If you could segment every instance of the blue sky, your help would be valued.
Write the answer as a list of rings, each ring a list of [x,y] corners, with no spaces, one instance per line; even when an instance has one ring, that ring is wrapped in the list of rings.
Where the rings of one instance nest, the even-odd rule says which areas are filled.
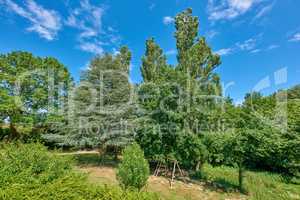
[[[263,82],[265,87],[261,92],[268,94],[280,88],[286,88],[300,83],[300,0],[294,0],[145,0],[57,0],[53,1],[43,0],[0,0],[0,24],[1,28],[0,41],[0,53],[5,53],[15,50],[22,50],[29,51],[39,56],[51,56],[55,57],[68,67],[75,79],[79,79],[80,71],[85,68],[92,57],[105,51],[115,53],[120,45],[126,45],[131,49],[133,56],[131,71],[131,80],[137,83],[142,80],[140,73],[140,59],[145,49],[145,40],[150,37],[154,37],[159,44],[164,50],[168,57],[168,62],[172,64],[176,63],[176,53],[173,18],[176,14],[189,7],[193,8],[193,13],[199,17],[200,22],[199,33],[206,37],[213,50],[222,56],[222,63],[217,70],[226,86],[225,95],[230,95],[236,102],[240,102],[246,93],[254,89],[258,83]],[[273,75],[287,71],[287,80],[279,83]]]

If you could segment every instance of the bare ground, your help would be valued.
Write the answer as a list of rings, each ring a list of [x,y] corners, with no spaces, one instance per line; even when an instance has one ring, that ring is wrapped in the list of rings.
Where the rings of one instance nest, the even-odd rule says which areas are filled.
[[[175,180],[172,190],[170,187],[170,182],[168,178],[162,177],[151,176],[149,179],[148,184],[145,190],[159,193],[164,199],[185,200],[216,200],[220,199],[229,200],[235,200],[246,199],[245,197],[237,193],[227,193],[221,190],[216,188],[210,187],[203,183],[185,183],[181,181]],[[101,166],[80,166],[78,169],[83,172],[88,173],[89,180],[94,183],[101,183],[111,185],[117,185],[118,183],[116,179],[116,173],[115,168],[111,167]]]

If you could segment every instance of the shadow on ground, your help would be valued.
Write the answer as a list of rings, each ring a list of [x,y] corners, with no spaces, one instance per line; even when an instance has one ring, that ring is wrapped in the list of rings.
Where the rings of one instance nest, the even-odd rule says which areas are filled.
[[[93,167],[100,166],[110,167],[114,168],[118,166],[119,162],[119,160],[117,160],[113,157],[115,156],[107,155],[101,155],[97,153],[93,153],[95,154],[74,154],[74,158],[78,166],[89,166]]]
[[[151,176],[149,179],[149,183],[147,187],[147,190],[160,193],[164,199],[185,199],[197,200],[200,199],[245,199],[236,190],[237,186],[233,185],[225,180],[220,179],[213,182],[211,182],[201,179],[204,181],[196,181],[200,179],[195,179],[187,177],[183,178],[178,176],[178,177],[175,181],[173,190],[170,187],[170,180],[171,174],[164,174],[164,176]],[[115,159],[114,155],[103,155],[101,156],[97,153],[87,153],[82,154],[72,154],[80,171],[88,173],[90,181],[96,183],[117,185],[118,183],[116,176],[116,169],[120,161]],[[152,175],[156,165],[151,164]]]

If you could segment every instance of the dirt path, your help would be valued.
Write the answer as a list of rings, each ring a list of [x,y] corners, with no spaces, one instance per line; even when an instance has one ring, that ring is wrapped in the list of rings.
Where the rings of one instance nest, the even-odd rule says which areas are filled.
[[[233,193],[225,193],[221,190],[214,190],[208,188],[202,184],[186,183],[179,181],[175,181],[173,189],[170,188],[170,184],[168,179],[163,177],[158,177],[152,176],[149,178],[149,182],[146,188],[146,190],[160,193],[161,196],[166,199],[183,200],[216,200],[220,199],[227,200],[233,200],[246,199],[239,194]],[[108,167],[89,167],[85,166],[78,169],[89,174],[89,179],[91,182],[98,183],[117,185],[118,183],[116,179],[116,173],[114,168]]]
[[[99,152],[95,150],[91,151],[87,151],[83,150],[83,151],[70,152],[60,153],[57,154],[62,156],[69,155],[80,155],[89,154],[94,155],[95,154],[99,154]]]

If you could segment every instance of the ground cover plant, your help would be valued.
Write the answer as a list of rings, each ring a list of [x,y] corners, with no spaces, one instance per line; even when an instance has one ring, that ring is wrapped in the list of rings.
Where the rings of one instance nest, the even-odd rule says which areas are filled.
[[[77,172],[73,170],[73,163],[70,157],[66,157],[60,156],[55,153],[50,153],[42,144],[25,144],[18,143],[14,144],[9,144],[1,145],[0,155],[0,199],[6,200],[18,200],[31,199],[35,200],[42,199],[48,200],[49,199],[70,199],[79,200],[77,199],[93,200],[97,199],[102,200],[110,199],[114,200],[125,199],[141,199],[145,200],[160,199],[154,194],[142,192],[124,191],[117,187],[109,187],[88,183],[86,179],[86,175]]]

